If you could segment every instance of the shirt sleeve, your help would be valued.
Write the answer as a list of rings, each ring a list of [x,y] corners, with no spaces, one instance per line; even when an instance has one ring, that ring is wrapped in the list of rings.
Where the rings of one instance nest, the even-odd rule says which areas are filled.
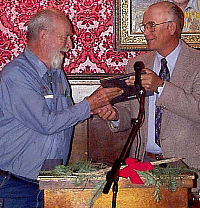
[[[32,129],[41,133],[42,134],[52,134],[56,132],[62,131],[73,126],[78,123],[90,117],[90,108],[89,104],[87,100],[83,100],[82,102],[75,104],[63,109],[51,111],[48,106],[45,100],[44,96],[41,95],[36,87],[37,83],[36,81],[27,78],[27,74],[26,75],[15,71],[7,74],[1,78],[0,91],[1,100],[3,113],[20,121],[25,127]]]

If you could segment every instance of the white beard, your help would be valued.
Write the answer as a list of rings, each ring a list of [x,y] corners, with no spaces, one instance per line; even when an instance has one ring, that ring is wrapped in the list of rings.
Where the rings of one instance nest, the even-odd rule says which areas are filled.
[[[62,65],[64,56],[63,56],[58,50],[56,54],[52,59],[50,67],[53,69],[60,69]]]
[[[69,48],[63,47],[65,48],[62,48],[58,51],[56,53],[53,58],[52,58],[50,67],[53,69],[60,69],[62,65],[64,56],[64,54],[62,53],[70,51],[69,50]]]

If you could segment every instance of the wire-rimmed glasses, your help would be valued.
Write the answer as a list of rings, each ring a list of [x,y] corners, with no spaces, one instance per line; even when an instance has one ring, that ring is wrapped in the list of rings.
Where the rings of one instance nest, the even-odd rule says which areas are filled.
[[[141,23],[139,27],[142,33],[146,30],[145,29],[151,32],[154,32],[156,27],[157,26],[165,23],[174,22],[172,21],[167,21],[159,23],[156,23],[152,21],[150,21],[145,24]]]

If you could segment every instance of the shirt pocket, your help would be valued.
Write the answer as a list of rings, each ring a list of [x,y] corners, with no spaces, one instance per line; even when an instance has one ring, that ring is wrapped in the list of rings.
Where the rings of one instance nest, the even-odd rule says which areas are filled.
[[[45,101],[50,111],[57,111],[57,98],[53,97],[53,95],[49,95],[45,96]]]

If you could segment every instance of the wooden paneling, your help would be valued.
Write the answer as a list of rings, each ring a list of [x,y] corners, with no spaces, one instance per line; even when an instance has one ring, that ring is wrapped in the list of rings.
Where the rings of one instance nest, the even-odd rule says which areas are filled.
[[[77,125],[76,125],[72,142],[72,146],[69,163],[73,163],[82,160],[87,160],[88,158],[88,122],[87,120],[82,123],[80,123]]]
[[[126,143],[129,133],[129,131],[117,133],[113,133],[109,128],[106,122],[96,116],[93,117],[93,118],[89,120],[89,131],[88,152],[88,158],[93,161],[96,162],[100,162],[104,163],[113,164],[113,163],[120,155],[125,143]]]
[[[71,154],[69,162],[72,163],[80,160],[84,160],[88,159],[96,162],[100,162],[112,164],[119,156],[128,137],[128,132],[112,133],[108,127],[105,121],[104,121],[97,116],[95,116],[86,121],[77,125],[76,125],[73,139],[72,148]],[[71,85],[72,91],[72,95],[75,103],[82,101],[85,97],[91,94],[96,89],[100,86],[100,79],[110,76],[115,76],[110,74],[99,74],[95,75],[78,74],[74,75],[69,75],[67,76]]]
[[[72,149],[70,158],[69,162],[72,163],[82,160],[90,160],[96,162],[100,162],[108,164],[113,164],[115,160],[119,157],[129,134],[129,131],[117,133],[113,133],[109,128],[106,122],[96,116],[84,122],[79,124],[75,127],[75,131],[72,144]]]

